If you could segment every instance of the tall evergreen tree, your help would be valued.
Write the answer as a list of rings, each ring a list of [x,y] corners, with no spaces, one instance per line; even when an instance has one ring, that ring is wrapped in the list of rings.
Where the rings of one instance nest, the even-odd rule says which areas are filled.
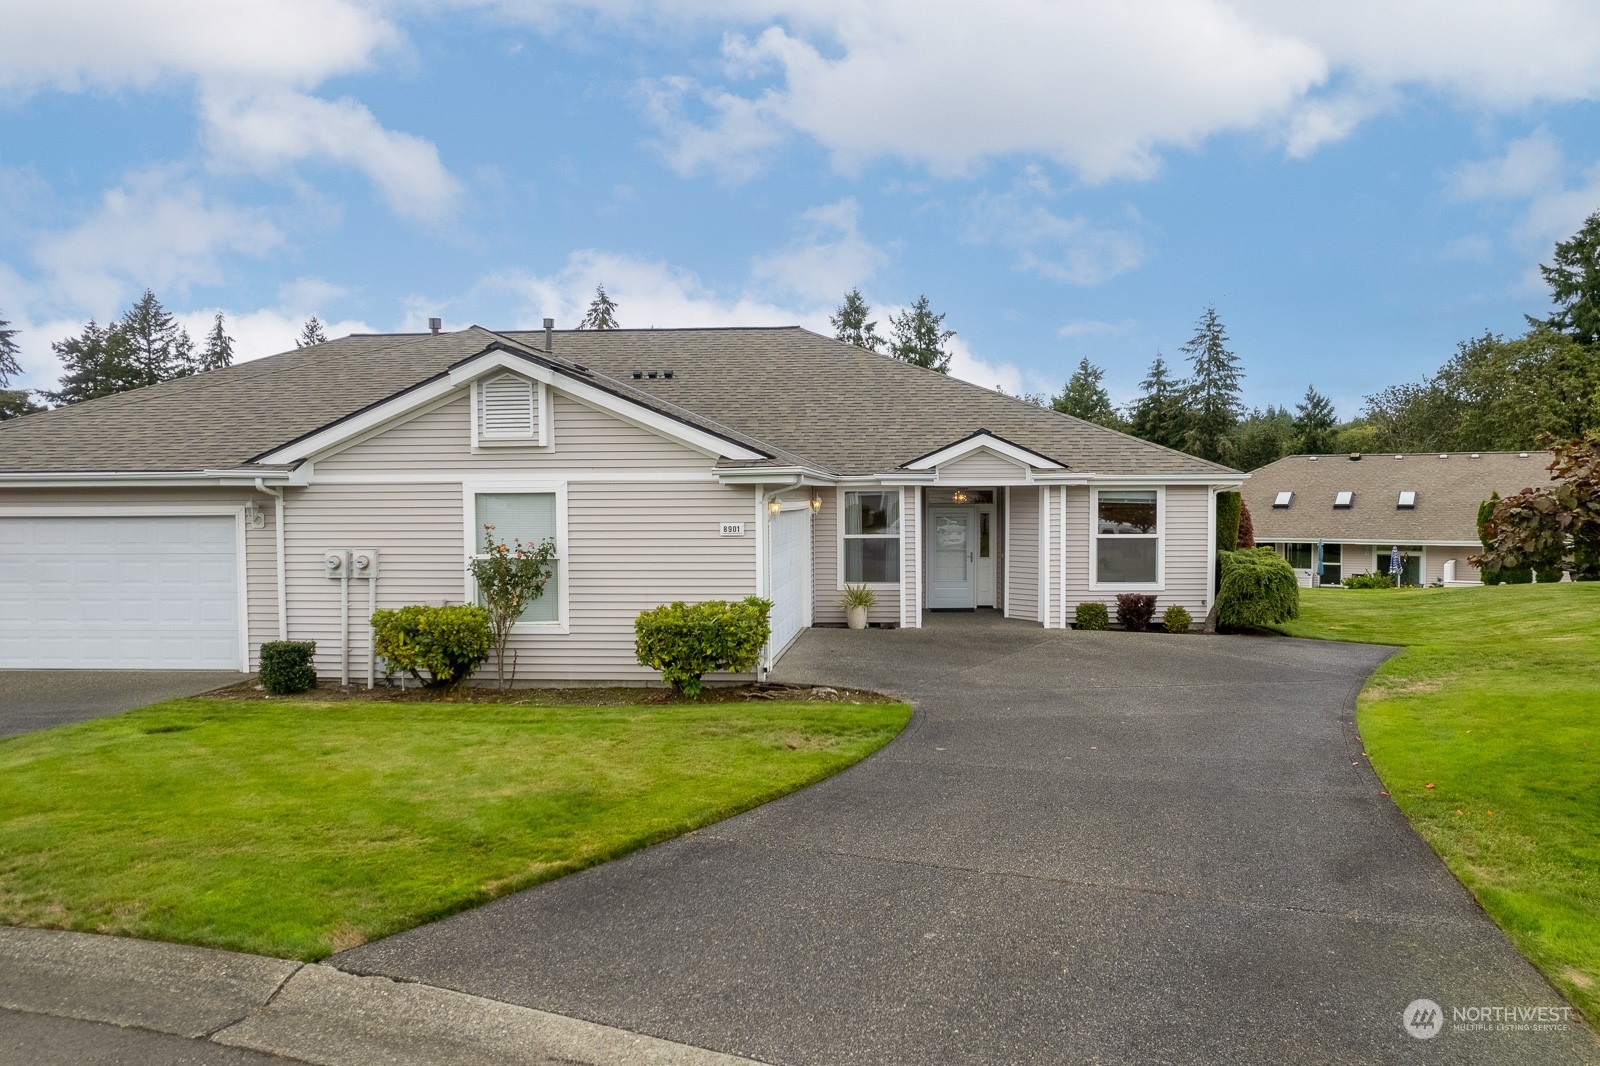
[[[1120,427],[1121,422],[1108,393],[1102,385],[1104,371],[1083,357],[1077,368],[1067,381],[1062,392],[1051,399],[1051,407],[1056,411],[1109,427]]]
[[[9,321],[0,317],[0,421],[36,411],[42,409],[32,401],[29,390],[7,388],[12,377],[22,375],[19,359],[20,349],[15,339],[19,331],[11,327]]]
[[[218,312],[215,316],[213,328],[207,333],[198,363],[198,370],[205,371],[225,368],[232,365],[234,339],[225,332],[223,312]]]
[[[1187,431],[1187,392],[1183,383],[1173,378],[1162,355],[1158,352],[1140,386],[1142,395],[1131,405],[1129,413],[1129,432],[1143,439],[1172,448],[1182,448]]]
[[[603,284],[596,287],[596,294],[577,328],[591,330],[611,330],[620,328],[616,315],[617,306],[605,291]]]
[[[1230,462],[1239,469],[1247,471],[1256,470],[1293,452],[1295,439],[1293,418],[1288,409],[1269,405],[1264,409],[1253,410],[1239,420],[1230,434]]]
[[[1193,371],[1188,381],[1192,411],[1185,442],[1186,450],[1200,457],[1216,462],[1228,463],[1231,449],[1230,433],[1241,415],[1240,384],[1244,375],[1236,355],[1229,349],[1226,331],[1214,307],[1208,306],[1197,323],[1195,335],[1180,350],[1187,353]]]
[[[13,376],[20,376],[22,372],[19,361],[20,349],[16,339],[19,331],[11,327],[10,322],[0,316],[0,388],[5,388]]]
[[[146,289],[144,293],[125,313],[114,328],[122,335],[127,345],[127,357],[135,387],[151,385],[193,372],[196,368],[193,343],[186,331],[162,305],[150,289]]]
[[[1582,346],[1600,345],[1600,209],[1588,216],[1580,230],[1570,238],[1556,244],[1552,265],[1540,265],[1540,273],[1551,289],[1552,301],[1558,310],[1542,323],[1570,337]],[[1530,316],[1528,320],[1531,326],[1542,324]]]
[[[1293,426],[1296,448],[1300,454],[1323,454],[1331,451],[1338,424],[1337,416],[1330,400],[1318,392],[1313,385],[1309,384],[1303,401],[1296,405]]]
[[[60,390],[40,392],[58,407],[98,398],[144,385],[143,372],[133,367],[130,346],[118,325],[106,330],[91,319],[81,335],[53,343],[52,347],[63,365]]]
[[[324,343],[328,341],[323,325],[314,313],[308,318],[295,342],[297,350]]]
[[[933,314],[927,296],[921,295],[909,311],[890,317],[895,336],[889,343],[890,354],[900,360],[945,374],[949,372],[951,354],[945,347],[945,342],[956,335],[954,331],[943,329],[944,314]]]
[[[868,319],[870,309],[859,289],[853,287],[846,295],[837,313],[830,317],[830,323],[835,327],[835,338],[873,352],[881,352],[886,341],[877,331],[877,321]]]

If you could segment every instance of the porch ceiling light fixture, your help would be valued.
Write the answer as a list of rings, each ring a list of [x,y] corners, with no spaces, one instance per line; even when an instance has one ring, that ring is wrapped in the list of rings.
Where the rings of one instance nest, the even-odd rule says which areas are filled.
[[[957,503],[965,503],[969,498],[967,494],[964,490],[958,489],[952,493],[952,500]]]

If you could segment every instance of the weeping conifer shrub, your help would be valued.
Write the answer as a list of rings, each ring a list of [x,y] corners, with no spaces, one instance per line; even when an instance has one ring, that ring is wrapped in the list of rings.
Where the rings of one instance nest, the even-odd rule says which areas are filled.
[[[1243,503],[1240,493],[1233,491],[1222,491],[1217,493],[1215,502],[1217,522],[1217,545],[1219,552],[1232,552],[1240,547],[1240,527]]]
[[[1219,625],[1226,628],[1262,627],[1295,619],[1299,612],[1299,586],[1293,568],[1269,547],[1219,552],[1221,579],[1217,600],[1217,620]]]

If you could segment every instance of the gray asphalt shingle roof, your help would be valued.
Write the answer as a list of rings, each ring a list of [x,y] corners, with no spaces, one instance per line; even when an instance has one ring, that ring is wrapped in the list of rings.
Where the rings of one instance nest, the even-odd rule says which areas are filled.
[[[1308,542],[1317,540],[1390,541],[1405,544],[1433,542],[1477,542],[1477,507],[1495,491],[1503,497],[1521,489],[1548,483],[1548,452],[1537,451],[1469,453],[1392,454],[1368,454],[1353,462],[1348,455],[1291,456],[1254,471],[1241,490],[1251,513],[1256,540]],[[1396,506],[1400,491],[1416,491],[1415,508],[1403,509]],[[1354,492],[1351,508],[1335,509],[1335,493],[1347,490]],[[1275,497],[1284,490],[1295,493],[1288,508],[1273,508]]]
[[[1065,463],[1069,469],[1104,474],[1231,474],[1226,468],[795,327],[556,332],[553,362],[571,371],[573,362],[588,368],[591,383],[771,455],[768,465],[807,465],[835,474],[881,474],[981,429]],[[475,328],[442,334],[358,335],[55,411],[0,423],[0,471],[167,471],[239,468],[254,458],[431,379],[501,338],[542,357],[543,332],[494,333]],[[633,379],[633,372],[672,370],[673,378]]]

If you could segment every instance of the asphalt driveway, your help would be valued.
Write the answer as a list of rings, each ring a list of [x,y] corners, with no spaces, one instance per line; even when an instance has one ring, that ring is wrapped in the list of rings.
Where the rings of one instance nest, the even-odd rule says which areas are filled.
[[[120,713],[163,700],[191,696],[241,681],[243,674],[233,671],[20,670],[0,670],[0,738]]]
[[[1362,758],[1351,714],[1357,690],[1386,652],[1363,646],[1270,639],[1059,632],[959,615],[917,631],[810,630],[782,662],[781,678],[878,688],[915,699],[918,710],[905,734],[875,756],[827,782],[691,835],[420,929],[335,956],[336,966],[413,979],[775,1063],[1565,1063],[1597,1060],[1588,1032],[1445,1032],[1425,1043],[1401,1030],[1401,1010],[1420,997],[1451,1007],[1564,1005],[1403,820]]]

